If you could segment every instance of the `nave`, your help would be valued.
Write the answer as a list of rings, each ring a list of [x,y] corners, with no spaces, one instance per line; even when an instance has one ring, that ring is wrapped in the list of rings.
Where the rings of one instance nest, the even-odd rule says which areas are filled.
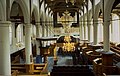
[[[0,75],[4,76],[31,75],[53,75],[62,74],[66,75],[70,74],[74,74],[76,70],[73,69],[79,67],[78,71],[82,71],[86,68],[86,72],[99,76],[120,75],[120,48],[120,0],[0,0]],[[58,65],[63,65],[63,68],[66,67],[65,64],[69,64],[73,66],[66,65],[68,70],[64,69],[66,72],[58,72],[59,68],[62,68]],[[77,74],[81,74],[82,73],[77,71]],[[79,64],[81,66],[75,66]],[[68,72],[73,70],[73,72]],[[55,66],[59,66],[58,67],[54,67]],[[55,73],[54,72],[54,68],[55,69]]]
[[[44,71],[38,72],[38,74],[43,75],[58,76],[62,75],[63,76],[72,76],[76,75],[75,76],[79,75],[84,76],[106,76],[106,74],[110,74],[108,76],[112,74],[114,76],[114,75],[116,76],[120,74],[120,64],[119,60],[120,62],[119,56],[120,58],[119,51],[119,45],[115,45],[114,43],[109,44],[111,45],[111,52],[110,52],[106,54],[103,50],[102,42],[98,45],[92,45],[87,42],[88,43],[82,43],[76,48],[81,48],[76,50],[79,50],[79,55],[81,56],[75,57],[78,55],[73,55],[76,53],[72,52],[68,52],[64,51],[60,52],[61,49],[59,48],[56,54],[57,54],[57,62],[54,56],[49,56],[48,54],[47,59],[43,59],[47,57],[38,57],[41,59],[37,59],[41,61],[37,62],[36,59],[38,58],[34,58],[34,63],[32,64],[36,64],[36,62],[40,64],[43,64],[45,62],[47,64],[45,68],[44,67]],[[47,60],[46,62],[43,60]],[[30,73],[31,72],[27,73],[30,74]],[[86,72],[85,70],[86,67]],[[19,72],[18,75],[19,76]],[[35,74],[34,72],[33,74]],[[36,74],[37,76],[37,73]]]

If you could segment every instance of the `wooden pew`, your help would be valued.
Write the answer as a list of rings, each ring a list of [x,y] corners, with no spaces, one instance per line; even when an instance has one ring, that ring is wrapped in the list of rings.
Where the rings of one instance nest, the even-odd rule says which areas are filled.
[[[18,70],[12,70],[11,72],[11,76],[17,76],[18,74]]]
[[[116,47],[110,47],[110,48],[112,51],[117,53],[120,54],[120,49],[119,49]]]
[[[40,74],[43,70],[46,64],[42,63],[44,64],[33,64],[34,69],[33,67],[33,73],[36,74]]]
[[[102,75],[102,58],[97,58],[93,60],[93,69],[96,76],[98,76]]]
[[[39,74],[44,71],[42,70],[45,70],[47,65],[47,63],[39,64],[21,64],[17,63],[19,64],[11,64],[11,69],[12,71],[16,71],[17,70],[19,74]]]
[[[120,50],[118,46],[112,46],[114,47],[110,47],[110,51],[111,49],[114,53],[115,51],[115,55],[113,55],[113,60],[115,64],[119,62],[120,60]]]
[[[16,71],[16,70],[21,74],[22,73],[26,73],[26,69],[25,64],[21,64],[17,63],[15,64],[11,64],[11,69],[12,71]]]
[[[100,58],[96,58],[98,59],[93,60],[93,69],[95,73],[96,76],[102,76],[104,72],[105,73],[106,73],[110,75],[111,74],[116,74],[117,72],[117,67],[115,66],[106,66],[102,65],[102,59]]]
[[[92,54],[94,53],[91,51],[88,52],[86,52],[86,55],[91,62],[95,59],[97,58],[101,58],[101,54],[99,55]]]
[[[107,75],[104,73],[103,72],[103,76],[120,76],[120,75]]]

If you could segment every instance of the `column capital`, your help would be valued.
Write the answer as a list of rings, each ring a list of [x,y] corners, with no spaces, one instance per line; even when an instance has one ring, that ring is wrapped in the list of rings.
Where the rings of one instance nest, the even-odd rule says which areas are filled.
[[[0,27],[9,27],[11,23],[10,21],[0,21]],[[7,25],[6,26],[6,24],[7,24]]]
[[[38,23],[35,24],[40,25],[39,21]]]
[[[32,27],[32,24],[30,23],[25,23],[25,27],[30,28]]]

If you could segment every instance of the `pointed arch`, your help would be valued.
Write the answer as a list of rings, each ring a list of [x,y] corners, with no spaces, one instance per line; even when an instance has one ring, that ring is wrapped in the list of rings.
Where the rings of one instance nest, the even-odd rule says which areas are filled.
[[[104,19],[105,18],[104,20],[108,21],[109,18],[110,20],[110,16],[113,4],[114,4],[115,0],[107,0],[104,8],[105,15]],[[109,7],[109,8],[108,9],[108,7]]]
[[[95,8],[95,17],[98,18],[99,16],[100,8],[101,10],[100,4],[97,4]]]
[[[32,12],[35,18],[35,22],[39,22],[40,20],[39,12],[37,8],[38,7],[34,5],[33,8]]]
[[[12,6],[14,2],[18,3],[19,4],[21,9],[23,13],[24,19],[24,23],[30,23],[30,15],[28,7],[24,0],[16,0],[12,2]]]

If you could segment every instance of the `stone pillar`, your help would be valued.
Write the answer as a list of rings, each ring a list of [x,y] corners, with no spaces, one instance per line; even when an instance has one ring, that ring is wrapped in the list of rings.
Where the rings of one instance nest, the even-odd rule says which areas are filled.
[[[105,10],[105,7],[102,8],[104,8],[103,15],[103,36],[104,44],[103,42],[104,49],[103,47],[104,51],[110,51],[110,44],[109,33],[109,29],[110,21],[109,23],[110,15],[110,11]],[[104,0],[103,3],[104,7],[105,5],[104,4]],[[107,8],[107,7],[106,6],[106,8]],[[110,10],[110,9],[109,8],[109,10]]]
[[[86,39],[86,23],[85,18],[85,14],[84,12],[83,18],[83,22],[84,34],[83,39]]]
[[[36,23],[36,37],[40,37],[40,23]]]
[[[94,35],[93,39],[94,37],[93,44],[96,45],[97,43],[97,23],[96,25],[97,21],[96,23],[97,20],[95,16],[95,0],[93,0],[92,3],[92,9],[93,21],[93,37]]]
[[[40,31],[39,29],[40,37],[42,37],[42,32],[43,34],[42,30],[43,32],[42,28],[43,30],[42,25],[40,25]]]
[[[79,28],[80,28],[80,33],[79,36],[80,34],[80,39],[82,39],[82,18],[81,16]]]
[[[40,23],[36,23],[36,37],[40,37]],[[40,46],[39,40],[36,40],[36,54],[39,55],[40,55],[40,50],[39,46]]]
[[[9,25],[12,23],[8,21],[0,21],[0,54],[1,52],[0,57],[0,75],[5,76],[11,76],[11,67],[10,54],[10,41],[9,36],[10,38],[9,33]]]
[[[45,29],[44,30],[45,26],[44,24],[40,26],[42,26],[42,37],[44,37]]]
[[[79,20],[79,37],[81,40],[81,24]]]
[[[109,51],[110,50],[110,46],[109,35],[109,26],[107,22],[104,22],[103,31],[103,33],[104,37],[103,35],[104,44],[103,42],[104,47],[104,51]]]
[[[109,68],[112,66],[113,66],[113,58],[114,52],[111,52],[110,49],[110,45],[109,32],[109,28],[110,22],[109,21],[111,12],[112,6],[113,5],[115,0],[110,0],[112,1],[108,0],[104,1],[106,0],[102,0],[103,2],[102,1],[103,5],[103,41],[104,39],[103,44],[104,47],[103,48],[104,50],[102,54],[102,63],[103,69],[102,67],[102,72],[106,73],[108,75],[109,73],[109,75],[113,73],[113,68]]]
[[[97,43],[97,31],[98,33],[97,27],[98,29],[97,23],[96,25],[94,21],[93,24],[93,30],[94,28],[93,33],[94,38],[93,42],[95,46]]]
[[[31,40],[31,32],[32,28],[31,30],[32,24],[25,24],[25,50],[26,60],[26,64],[30,64],[31,63],[31,59],[30,56],[32,55],[32,51]]]
[[[88,33],[88,40],[90,43],[90,25],[89,14],[89,10],[88,12],[89,6],[88,7],[89,3],[88,5],[89,0],[87,0],[87,21]]]
[[[48,26],[50,25],[46,24],[46,35],[48,38],[49,34],[49,27]]]
[[[90,35],[91,30],[90,32],[90,26],[92,26],[88,24],[90,23],[89,21],[87,25],[88,27],[88,39],[89,43],[91,39],[90,38],[91,33]]]
[[[110,51],[109,26],[110,25],[109,18],[110,18],[110,15],[109,14],[110,14],[110,11],[105,10],[105,7],[104,7],[103,15],[104,17],[103,17],[103,40],[104,40],[103,46],[104,46],[104,51]],[[104,2],[103,2],[104,3]],[[103,5],[104,5],[104,4]],[[107,7],[106,8],[107,8]]]
[[[83,40],[84,39],[83,34],[84,33],[83,28],[83,18],[81,18],[81,40]]]

